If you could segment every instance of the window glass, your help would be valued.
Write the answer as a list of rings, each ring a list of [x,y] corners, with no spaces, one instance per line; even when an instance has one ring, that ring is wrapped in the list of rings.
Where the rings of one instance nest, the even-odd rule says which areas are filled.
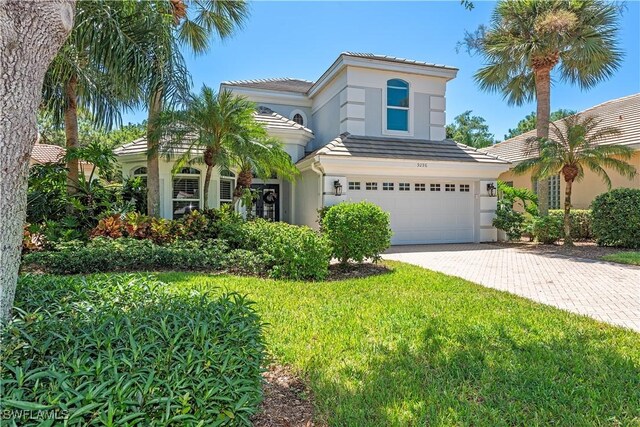
[[[399,183],[399,191],[409,191],[410,189],[410,184],[408,183]]]
[[[390,106],[402,107],[409,108],[408,89],[398,89],[389,87],[387,90],[387,105]]]
[[[454,192],[455,190],[455,184],[445,184],[445,191],[448,192]]]
[[[373,182],[367,182],[366,185],[366,190],[377,190],[377,183]]]
[[[384,184],[383,182],[383,190],[386,191],[390,191],[394,190],[394,183],[385,182]]]
[[[360,182],[349,182],[349,190],[359,190],[361,189]]]
[[[200,173],[196,168],[184,167],[174,177],[172,187],[173,211],[173,218],[177,219],[192,211],[200,208]]]
[[[409,84],[403,80],[397,79],[392,79],[387,81],[387,130],[398,131],[408,131],[409,105]]]
[[[426,191],[426,185],[423,183],[416,183],[414,187],[414,190],[417,191]]]
[[[440,184],[430,184],[430,191],[440,191]]]
[[[470,188],[469,184],[460,184],[459,188],[460,192],[470,192]]]
[[[387,110],[387,130],[408,131],[408,110],[389,108]]]
[[[304,125],[304,119],[301,114],[298,113],[294,115],[293,120],[296,123],[300,125]]]

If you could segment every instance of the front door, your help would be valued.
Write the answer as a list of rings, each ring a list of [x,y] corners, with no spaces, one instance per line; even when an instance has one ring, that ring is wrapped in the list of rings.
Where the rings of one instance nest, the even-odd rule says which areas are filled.
[[[255,200],[252,211],[253,216],[257,218],[263,218],[272,221],[280,221],[280,184],[252,184],[250,188],[256,192]]]

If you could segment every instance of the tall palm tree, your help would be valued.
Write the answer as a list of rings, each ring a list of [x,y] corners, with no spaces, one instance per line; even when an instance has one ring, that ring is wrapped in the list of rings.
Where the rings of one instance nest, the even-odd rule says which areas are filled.
[[[169,15],[171,19],[156,27],[155,42],[149,53],[149,61],[152,70],[146,85],[148,116],[147,141],[148,145],[147,176],[148,215],[159,216],[159,178],[160,132],[154,127],[168,103],[176,102],[187,93],[190,85],[188,73],[180,49],[184,46],[196,54],[203,54],[209,50],[214,35],[220,38],[229,37],[237,27],[242,25],[248,14],[248,2],[244,0],[156,0],[148,4],[156,11],[157,16]]]
[[[468,33],[465,42],[470,51],[479,53],[487,64],[475,74],[475,79],[483,90],[502,93],[509,104],[521,105],[534,99],[537,103],[536,137],[546,139],[549,135],[551,72],[557,69],[560,80],[576,84],[582,89],[588,89],[612,75],[620,65],[623,56],[617,41],[619,8],[616,4],[602,0],[583,0],[579,1],[565,0],[501,0],[496,6],[488,28],[481,27],[474,35]],[[548,193],[542,190],[539,195],[540,210],[544,215],[548,210]],[[539,188],[548,188],[548,180],[539,183]]]
[[[636,169],[624,160],[632,158],[633,150],[629,147],[612,144],[600,145],[603,139],[621,134],[620,130],[614,127],[600,127],[601,120],[593,116],[572,115],[562,119],[559,126],[552,122],[552,138],[539,140],[534,137],[528,141],[529,146],[528,151],[533,157],[518,164],[514,169],[518,175],[532,170],[534,178],[546,178],[561,173],[566,183],[564,209],[564,225],[565,245],[572,245],[570,216],[572,188],[574,182],[583,178],[585,168],[589,169],[600,176],[607,185],[611,189],[611,180],[605,168],[617,171],[621,175],[633,178],[636,173]]]
[[[228,91],[217,93],[207,86],[203,86],[200,93],[192,95],[184,110],[161,114],[154,123],[155,137],[159,139],[164,138],[159,151],[169,159],[175,159],[174,170],[178,170],[187,164],[201,163],[207,165],[204,184],[204,207],[209,208],[208,193],[213,169],[217,166],[227,169],[239,169],[238,184],[244,188],[250,186],[252,169],[263,176],[278,172],[287,177],[293,176],[295,166],[276,140],[269,138],[265,129],[255,121],[255,104]],[[288,160],[288,165],[285,160],[285,155]]]
[[[71,34],[48,69],[43,87],[43,107],[49,114],[55,126],[64,128],[67,149],[69,153],[67,161],[67,187],[70,194],[74,193],[78,183],[79,170],[78,159],[72,152],[79,148],[78,110],[88,111],[94,126],[108,128],[120,121],[120,113],[123,108],[132,107],[142,98],[141,86],[149,70],[144,57],[146,49],[142,48],[153,28],[143,12],[143,4],[134,0],[128,0],[115,2],[107,0],[82,0],[77,3],[75,24]]]

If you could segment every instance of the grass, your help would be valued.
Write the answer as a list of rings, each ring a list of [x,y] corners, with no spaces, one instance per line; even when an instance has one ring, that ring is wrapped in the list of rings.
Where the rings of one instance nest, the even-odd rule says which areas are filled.
[[[606,255],[602,257],[603,260],[625,264],[640,265],[640,252],[620,252],[614,254]]]
[[[494,426],[533,425],[640,425],[640,334],[479,286],[463,280],[400,263],[388,263],[394,271],[377,277],[331,282],[308,283],[184,273],[161,273],[159,278],[171,284],[174,292],[187,292],[196,287],[222,292],[228,290],[248,294],[266,323],[267,348],[278,363],[290,365],[308,381],[314,395],[318,417],[332,426],[392,426],[457,425]]]

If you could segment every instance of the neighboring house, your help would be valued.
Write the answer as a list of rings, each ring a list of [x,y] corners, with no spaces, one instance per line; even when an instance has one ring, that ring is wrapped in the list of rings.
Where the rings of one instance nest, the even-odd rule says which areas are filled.
[[[64,163],[64,157],[67,151],[62,147],[56,145],[37,143],[33,146],[30,158],[29,165],[31,166],[35,164],[51,164]]]
[[[456,77],[458,69],[446,66],[373,54],[342,53],[316,82],[288,78],[223,82],[220,88],[244,96],[257,104],[256,119],[264,123],[271,135],[280,138],[302,174],[296,183],[276,179],[256,181],[253,187],[262,194],[253,212],[258,216],[317,228],[318,209],[344,201],[372,201],[390,213],[394,244],[469,242],[496,241],[497,231],[491,226],[496,206],[494,187],[498,176],[509,169],[509,162],[445,138],[446,83]],[[173,163],[162,160],[160,165],[161,185],[161,216],[168,218],[178,217],[189,209],[202,205],[203,167],[194,165],[172,176]],[[143,137],[116,150],[125,174],[143,176],[146,172],[146,141]],[[212,180],[209,197],[212,208],[232,201],[232,189],[235,184],[233,172],[217,170]]]
[[[596,116],[603,120],[599,126],[604,127],[614,126],[620,129],[621,135],[608,137],[599,143],[604,144],[617,144],[629,146],[635,150],[633,157],[629,161],[640,173],[640,93],[601,103],[578,114],[586,116]],[[572,189],[572,207],[579,209],[588,209],[596,196],[607,191],[607,186],[597,174],[585,168],[585,175],[583,179],[574,183]],[[511,161],[514,165],[527,158],[528,139],[535,138],[536,131],[533,130],[483,149],[487,153]],[[557,175],[549,178],[549,206],[553,209],[564,208],[564,200],[565,182]],[[515,175],[511,170],[500,174],[499,179],[516,187],[532,189],[538,192],[537,183],[532,180],[531,172],[521,175]],[[612,182],[612,188],[640,188],[640,174],[631,180],[613,171],[605,168]],[[560,120],[553,123],[559,124]]]

